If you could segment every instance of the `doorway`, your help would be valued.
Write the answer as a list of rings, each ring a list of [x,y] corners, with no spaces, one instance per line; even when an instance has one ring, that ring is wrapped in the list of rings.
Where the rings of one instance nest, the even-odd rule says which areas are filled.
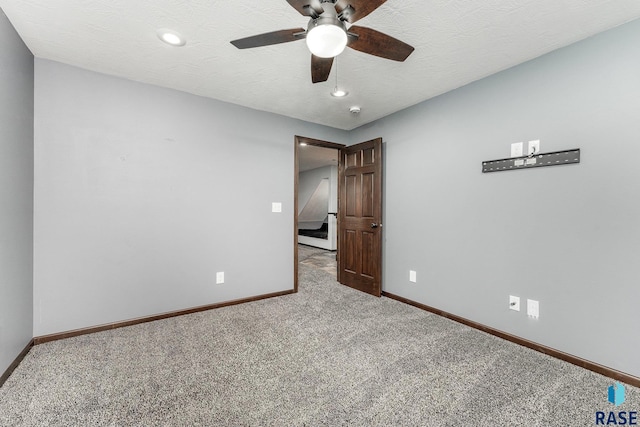
[[[337,282],[380,298],[382,289],[382,139],[380,138],[349,146],[299,136],[295,136],[294,143],[294,292],[298,292],[299,241],[311,238],[324,240],[313,240],[318,248],[336,249]],[[302,186],[301,172],[314,176],[305,185],[304,192],[299,192]],[[327,166],[328,170],[319,172],[314,170]],[[313,236],[300,236],[300,229],[305,233]],[[330,197],[337,194],[337,200]]]
[[[338,182],[339,162],[340,151],[345,145],[298,136],[295,136],[295,154],[294,209],[295,213],[294,222],[294,291],[298,292],[298,266],[300,261],[313,263],[314,259],[321,260],[336,254],[338,249],[337,215],[339,186]]]

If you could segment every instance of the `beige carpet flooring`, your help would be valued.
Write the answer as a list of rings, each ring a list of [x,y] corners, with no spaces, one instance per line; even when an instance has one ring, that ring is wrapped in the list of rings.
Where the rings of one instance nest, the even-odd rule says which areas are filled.
[[[22,427],[61,426],[482,426],[595,426],[596,411],[640,411],[640,389],[627,387],[627,402],[616,408],[607,401],[607,388],[615,382],[602,376],[389,299],[373,297],[338,284],[330,272],[315,267],[303,253],[300,268],[300,291],[296,294],[52,342],[34,347],[0,390],[0,426]],[[311,257],[331,257],[312,251]]]

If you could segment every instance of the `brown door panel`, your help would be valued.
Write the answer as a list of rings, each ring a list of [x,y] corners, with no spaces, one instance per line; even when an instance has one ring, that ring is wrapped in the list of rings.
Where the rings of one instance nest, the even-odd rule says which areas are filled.
[[[377,296],[381,294],[382,232],[380,228],[382,221],[382,139],[374,140],[341,149],[340,181],[342,185],[340,190],[338,226],[341,245],[339,253],[339,281],[346,285]]]

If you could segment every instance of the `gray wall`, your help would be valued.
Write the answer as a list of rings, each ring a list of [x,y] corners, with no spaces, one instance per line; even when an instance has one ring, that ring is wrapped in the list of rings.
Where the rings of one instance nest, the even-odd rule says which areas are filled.
[[[36,95],[35,152],[34,335],[36,336],[284,290],[293,289],[293,237],[294,134],[342,142],[349,136],[340,131],[179,92],[107,76],[37,58],[35,77]],[[215,272],[224,270],[227,283],[215,286]],[[271,213],[271,202],[282,202],[283,213]]]
[[[640,164],[640,21],[636,21],[485,79],[355,130],[350,137],[353,143],[383,135],[385,144],[384,290],[640,377],[640,309]],[[511,143],[541,138],[541,152],[582,148],[581,164],[520,171],[481,174],[481,161],[509,157]],[[529,319],[525,313],[508,310],[508,294],[532,299],[540,300],[540,319]],[[417,270],[417,284],[408,282],[409,269]]]
[[[33,218],[33,57],[0,8],[0,375],[4,372],[32,338]]]
[[[330,179],[332,168],[337,168],[334,166],[327,166],[323,167],[301,172],[299,173],[298,192],[298,211],[301,212],[317,188],[319,183],[323,178]]]

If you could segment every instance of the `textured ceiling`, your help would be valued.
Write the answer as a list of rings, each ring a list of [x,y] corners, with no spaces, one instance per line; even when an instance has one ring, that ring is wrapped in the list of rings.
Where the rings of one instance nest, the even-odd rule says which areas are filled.
[[[306,26],[308,20],[283,0],[187,0],[0,0],[0,5],[35,56],[53,60],[104,73],[171,88],[337,128],[349,130],[430,98],[610,28],[640,17],[640,0],[390,0],[356,24],[384,32],[415,47],[411,56],[403,63],[382,59],[349,49],[338,57],[339,83],[350,92],[343,100],[329,95],[335,83],[335,67],[326,83],[312,84],[310,80],[310,55],[303,40],[255,49],[237,50],[229,41],[265,32]],[[179,48],[162,44],[155,34],[158,28],[170,28],[186,36],[187,45]],[[362,107],[359,116],[348,113],[351,105]]]

